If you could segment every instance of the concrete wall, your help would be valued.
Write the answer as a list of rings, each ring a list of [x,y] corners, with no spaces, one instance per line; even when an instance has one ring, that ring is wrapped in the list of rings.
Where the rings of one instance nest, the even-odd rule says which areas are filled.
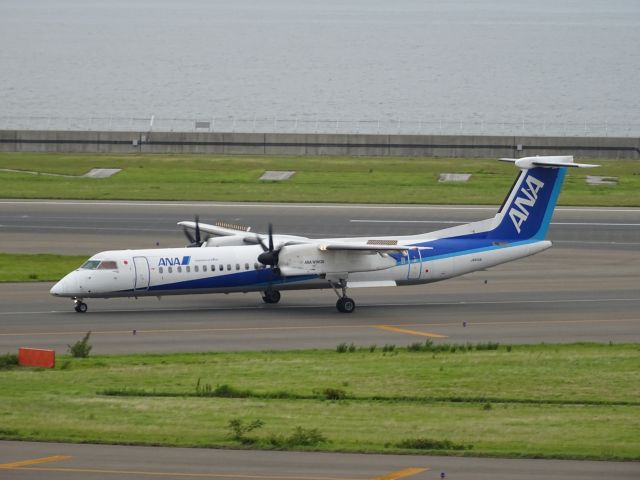
[[[360,156],[433,156],[479,158],[520,157],[530,155],[551,155],[572,154],[579,157],[594,157],[640,159],[640,138],[582,137],[529,137],[507,136],[433,135],[399,135],[255,133],[143,132],[0,131],[0,151],[9,152],[134,153],[244,154],[263,155],[337,155]]]

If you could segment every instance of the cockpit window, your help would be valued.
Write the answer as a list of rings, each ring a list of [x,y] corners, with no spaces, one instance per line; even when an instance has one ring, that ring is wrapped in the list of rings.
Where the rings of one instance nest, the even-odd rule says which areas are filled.
[[[79,268],[84,269],[94,270],[97,269],[100,262],[99,260],[88,260]]]
[[[99,267],[98,265],[98,269],[103,269],[114,270],[118,268],[116,262],[114,261],[101,261]]]

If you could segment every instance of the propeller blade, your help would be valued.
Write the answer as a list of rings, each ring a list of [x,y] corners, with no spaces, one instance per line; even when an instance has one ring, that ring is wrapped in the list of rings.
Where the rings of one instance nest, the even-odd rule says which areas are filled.
[[[189,240],[190,244],[193,244],[195,241],[195,239],[191,233],[187,228],[183,228],[183,231],[188,240]]]
[[[199,217],[197,214],[195,217],[195,237],[188,228],[183,228],[183,232],[189,241],[188,247],[200,247],[208,240],[209,236],[208,234],[203,241],[201,234],[199,223]]]
[[[259,236],[257,239],[261,246],[264,251],[258,257],[258,261],[264,265],[267,265],[273,267],[273,272],[277,275],[279,275],[278,263],[279,261],[279,254],[282,247],[276,250],[274,247],[273,230],[273,225],[269,222],[268,231],[268,246],[264,244],[263,240]]]
[[[268,247],[267,246],[259,235],[255,235],[257,236],[255,237],[258,244],[260,245],[264,252],[266,252],[268,251]]]
[[[195,241],[198,245],[199,246],[202,244],[201,239],[201,237],[199,225],[199,217],[197,214],[195,217]]]

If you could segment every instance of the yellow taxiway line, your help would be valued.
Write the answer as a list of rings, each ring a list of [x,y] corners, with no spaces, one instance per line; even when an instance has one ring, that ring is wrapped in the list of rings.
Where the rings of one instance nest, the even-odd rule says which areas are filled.
[[[39,464],[49,462],[67,460],[73,457],[70,456],[55,455],[57,456],[51,456],[33,459],[20,461],[9,463],[4,464],[0,464],[0,468],[7,469],[15,469],[27,466]]]
[[[447,336],[435,333],[417,331],[415,330],[411,330],[389,325],[376,325],[375,328],[388,331],[413,335],[432,338],[448,338]]]
[[[136,334],[164,334],[171,333],[175,334],[188,333],[213,333],[265,331],[323,330],[341,329],[382,328],[388,325],[366,324],[342,324],[340,325],[285,326],[263,327],[231,327],[184,329],[152,329],[146,330],[142,329],[136,330]],[[606,323],[610,324],[614,323],[637,322],[639,318],[600,318],[598,319],[554,320],[480,321],[472,321],[467,324],[471,326],[530,325],[528,324],[545,325],[580,324]],[[44,335],[49,336],[84,335],[87,331],[59,331],[57,332],[14,332],[0,333],[0,337],[10,337]],[[457,327],[459,322],[441,322],[437,323],[412,323],[401,325],[407,327]],[[92,331],[92,335],[101,335],[105,334],[118,335],[132,335],[132,330],[108,330],[104,331]],[[431,334],[436,339],[436,334]]]
[[[335,477],[308,477],[304,476],[252,475],[213,473],[198,473],[128,470],[99,469],[79,468],[60,468],[32,467],[20,468],[20,466],[3,466],[3,468],[55,473],[98,474],[125,475],[160,477],[171,477],[175,478],[179,477],[190,478],[231,478],[253,480],[362,480],[360,479]],[[427,468],[411,467],[371,479],[374,480],[395,480],[419,473],[428,470]],[[71,457],[46,457],[49,459],[63,459]],[[5,464],[8,465],[16,465],[24,462],[17,462],[14,464]],[[50,460],[36,459],[42,461],[52,461]]]
[[[32,466],[42,463],[72,459],[72,456],[57,455],[8,463],[0,464],[0,469],[8,469],[47,472],[86,474],[102,474],[165,477],[206,478],[231,478],[253,480],[359,480],[352,478],[330,477],[300,476],[264,475],[249,475],[226,473],[171,472],[155,471],[103,469],[82,468],[38,467]],[[373,478],[372,480],[397,480],[426,471],[429,468],[415,467],[410,467]]]
[[[376,477],[372,480],[395,480],[406,477],[414,475],[428,470],[427,468],[417,467],[410,467],[404,469],[389,473],[388,474]]]
[[[200,473],[154,471],[132,470],[99,469],[81,468],[52,468],[26,467],[19,470],[63,473],[104,474],[131,476],[171,477],[176,478],[180,477],[189,478],[229,478],[253,480],[357,480],[359,479],[334,477],[319,477],[264,475],[265,476],[257,475],[229,474],[223,473],[208,473],[204,472]]]

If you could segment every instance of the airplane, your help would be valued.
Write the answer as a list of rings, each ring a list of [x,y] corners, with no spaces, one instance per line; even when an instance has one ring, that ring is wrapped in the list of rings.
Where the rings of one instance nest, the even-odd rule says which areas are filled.
[[[345,238],[327,238],[315,239],[292,235],[274,234],[270,223],[267,234],[252,233],[249,227],[219,222],[213,225],[187,221],[179,222],[190,242],[186,247],[106,251],[98,253],[54,285],[49,292],[54,296],[72,298],[76,312],[85,313],[88,308],[84,300],[88,298],[139,297],[208,293],[261,292],[264,303],[273,304],[280,302],[281,291],[304,289],[333,289],[338,297],[336,308],[341,313],[353,313],[356,307],[355,301],[347,295],[347,288],[415,285],[441,281],[529,256],[550,248],[552,244],[545,237],[568,167],[587,168],[599,165],[575,163],[572,156],[537,156],[533,157],[499,159],[513,164],[521,170],[495,217],[418,235]]]

